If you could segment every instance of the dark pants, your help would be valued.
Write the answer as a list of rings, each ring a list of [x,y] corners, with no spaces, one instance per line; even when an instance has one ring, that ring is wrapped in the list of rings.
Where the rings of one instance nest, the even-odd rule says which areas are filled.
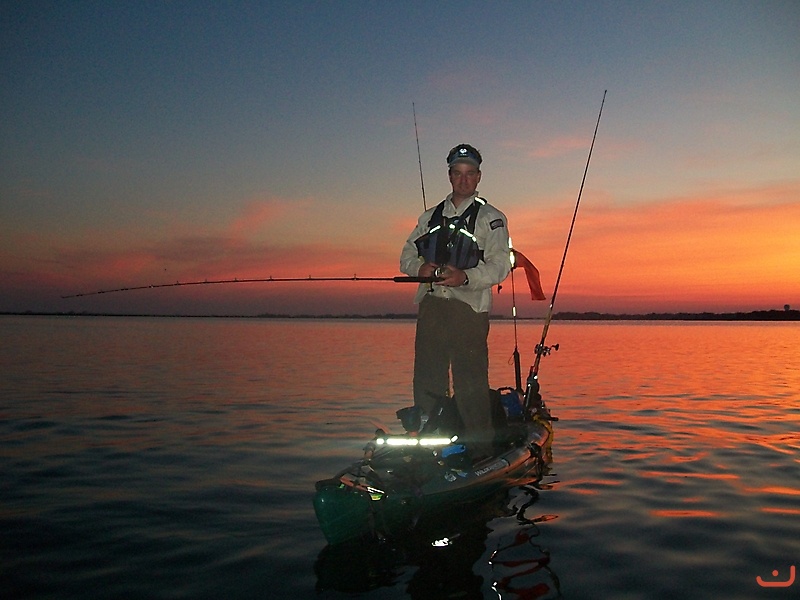
[[[429,415],[436,402],[450,392],[450,372],[452,368],[453,392],[457,407],[464,425],[464,439],[478,451],[489,451],[494,434],[491,419],[488,373],[488,344],[489,318],[488,313],[477,313],[468,305],[460,301],[426,296],[420,303],[416,330],[414,376],[414,403]]]

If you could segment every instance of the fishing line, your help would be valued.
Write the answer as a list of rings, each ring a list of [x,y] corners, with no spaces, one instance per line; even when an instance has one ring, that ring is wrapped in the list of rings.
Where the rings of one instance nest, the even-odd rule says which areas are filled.
[[[424,184],[422,164],[421,163],[421,157],[417,124],[414,101],[412,104],[412,108],[414,123],[416,142],[418,157],[419,170],[421,187],[423,202],[424,210],[427,210],[426,196]]]
[[[528,378],[526,394],[526,405],[530,404],[533,393],[538,395],[538,384],[537,380],[539,367],[542,356],[549,354],[551,349],[557,350],[558,346],[549,347],[545,345],[547,335],[552,318],[553,310],[569,247],[584,187],[601,117],[607,90],[605,90],[602,100],[584,171],[563,254],[549,308],[546,316],[540,343],[535,348],[535,359]]]

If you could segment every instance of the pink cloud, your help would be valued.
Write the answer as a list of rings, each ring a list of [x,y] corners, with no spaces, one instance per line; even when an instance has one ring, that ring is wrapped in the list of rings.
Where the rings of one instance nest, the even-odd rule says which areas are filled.
[[[300,213],[309,209],[310,202],[306,200],[286,200],[278,198],[271,198],[264,200],[253,200],[246,203],[239,212],[232,219],[227,227],[227,232],[233,239],[245,239],[262,234],[274,227],[284,225],[292,220],[297,220]]]
[[[588,151],[586,136],[571,136],[559,137],[548,140],[544,143],[537,145],[529,151],[529,155],[534,158],[552,158],[562,156],[577,150]]]

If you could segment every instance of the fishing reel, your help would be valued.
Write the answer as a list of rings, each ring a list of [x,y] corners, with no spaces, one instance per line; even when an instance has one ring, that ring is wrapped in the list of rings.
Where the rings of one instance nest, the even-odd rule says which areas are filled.
[[[539,356],[548,356],[553,350],[558,351],[559,347],[559,344],[555,344],[551,346],[547,346],[540,343],[536,345],[535,350],[535,354]]]

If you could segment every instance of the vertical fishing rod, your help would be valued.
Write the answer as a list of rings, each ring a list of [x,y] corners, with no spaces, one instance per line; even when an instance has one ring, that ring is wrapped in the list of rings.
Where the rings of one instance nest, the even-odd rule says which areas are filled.
[[[420,177],[422,196],[423,200],[424,210],[427,210],[426,197],[424,185],[422,165],[421,162],[421,156],[419,143],[419,139],[417,127],[417,123],[414,103],[412,101],[412,108],[414,123],[416,142],[418,156],[418,160]]]
[[[529,407],[534,394],[538,396],[538,384],[537,380],[540,361],[542,356],[549,354],[551,348],[545,345],[547,335],[552,318],[554,306],[562,274],[579,207],[598,130],[607,91],[605,89],[584,171],[563,254],[548,312],[546,316],[540,343],[535,348],[536,357],[528,377],[525,404]]]
[[[515,286],[514,275],[515,265],[512,265],[511,274],[512,296],[512,313],[514,337],[514,345],[513,358],[515,373],[515,389],[521,392],[522,390],[521,375],[521,364],[520,355],[518,347],[517,318]]]

